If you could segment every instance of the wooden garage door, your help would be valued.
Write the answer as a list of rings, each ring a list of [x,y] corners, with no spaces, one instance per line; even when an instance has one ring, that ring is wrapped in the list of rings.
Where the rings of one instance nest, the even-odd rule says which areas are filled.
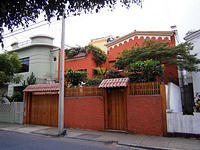
[[[33,124],[42,125],[53,126],[57,126],[58,124],[58,95],[33,95],[32,97],[30,111],[30,123]]]

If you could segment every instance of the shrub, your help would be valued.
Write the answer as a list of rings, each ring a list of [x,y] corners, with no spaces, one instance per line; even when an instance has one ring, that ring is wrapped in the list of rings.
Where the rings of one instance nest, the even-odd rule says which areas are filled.
[[[87,77],[87,72],[83,71],[78,71],[70,69],[68,69],[64,72],[66,72],[65,77],[66,81],[71,83],[73,87],[74,86],[77,86],[82,82],[86,81]]]
[[[106,73],[106,68],[100,67],[96,67],[98,68],[94,68],[93,71],[93,76],[97,78],[104,78],[104,77]]]
[[[156,81],[156,77],[161,77],[163,73],[163,68],[165,67],[161,65],[159,61],[157,61],[150,59],[151,60],[142,61],[138,61],[129,65],[131,66],[128,69],[129,73],[130,72],[128,76],[130,78],[130,82],[143,82]]]
[[[106,78],[121,78],[125,76],[123,75],[122,75],[121,71],[113,69],[106,72]]]
[[[86,82],[86,86],[96,86],[100,85],[100,84],[103,79],[97,78],[93,78],[95,79],[88,79]]]
[[[78,54],[82,52],[82,53],[86,53],[87,54],[91,52],[92,52],[93,57],[94,55],[94,60],[97,65],[98,66],[99,66],[104,63],[106,62],[107,57],[106,53],[99,48],[95,46],[91,45],[87,45],[89,46],[81,47],[74,47],[69,49],[65,49],[65,52],[67,56],[67,58],[72,58]]]

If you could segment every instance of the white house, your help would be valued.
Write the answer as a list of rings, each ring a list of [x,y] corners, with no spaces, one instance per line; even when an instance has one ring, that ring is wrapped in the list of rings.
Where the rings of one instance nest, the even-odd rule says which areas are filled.
[[[48,36],[43,35],[39,35],[31,37],[28,43],[22,44],[16,42],[11,45],[13,49],[8,53],[15,52],[17,52],[22,64],[22,69],[20,73],[23,77],[23,80],[26,80],[29,75],[33,72],[36,78],[36,83],[43,83],[56,82],[58,79],[58,70],[59,52],[59,48],[53,45],[53,38]],[[8,89],[8,93],[7,95],[11,96],[13,93],[14,87],[20,86],[20,84],[9,84]]]
[[[183,38],[188,42],[189,42],[193,43],[194,47],[194,50],[190,52],[192,53],[190,54],[197,54],[197,58],[200,59],[200,30],[196,30],[198,31],[193,32],[185,37]],[[194,92],[194,96],[196,96],[196,94],[200,92],[200,72],[192,72],[193,88]],[[198,66],[199,70],[200,68],[200,63]]]

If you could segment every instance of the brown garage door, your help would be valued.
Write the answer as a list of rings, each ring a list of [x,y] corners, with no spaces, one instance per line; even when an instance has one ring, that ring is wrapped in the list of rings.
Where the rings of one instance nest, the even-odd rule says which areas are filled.
[[[53,126],[57,126],[58,124],[58,95],[33,95],[32,97],[30,111],[30,123],[33,124],[42,125]]]

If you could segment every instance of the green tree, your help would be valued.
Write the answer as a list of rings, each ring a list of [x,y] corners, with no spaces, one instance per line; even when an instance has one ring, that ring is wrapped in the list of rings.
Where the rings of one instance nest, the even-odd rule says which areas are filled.
[[[19,91],[15,91],[12,96],[5,96],[8,100],[10,102],[23,102],[23,93]]]
[[[31,75],[27,77],[26,82],[25,80],[22,82],[23,90],[28,86],[30,85],[34,85],[36,82],[36,78],[33,72],[31,72]]]
[[[20,86],[16,88],[14,88],[14,92],[12,96],[3,96],[6,97],[9,101],[10,102],[23,102],[23,91],[27,86],[32,85],[36,83],[36,78],[34,74],[33,75],[33,71],[30,76],[28,76],[26,80],[22,81],[21,80],[20,78],[19,84],[21,81],[22,86]]]
[[[2,86],[8,83],[9,82],[15,82],[19,81],[19,76],[14,73],[16,73],[20,70],[21,66],[20,61],[18,57],[17,53],[13,52],[15,53],[10,54],[6,53],[0,54],[0,86]]]
[[[134,63],[130,64],[129,68],[128,69],[129,72],[128,75],[130,79],[130,82],[145,82],[156,81],[156,77],[161,77],[163,73],[163,67],[160,63],[159,61],[155,61],[151,59],[150,60],[142,61],[138,61]]]
[[[86,86],[97,86],[101,84],[99,83],[101,83],[103,79],[99,78],[95,78],[91,79],[88,79],[86,82]]]
[[[2,43],[2,34],[4,30],[3,26],[4,27],[5,27],[12,31],[14,28],[19,26],[28,27],[31,20],[34,23],[41,13],[44,14],[44,18],[49,21],[53,17],[57,17],[57,19],[60,19],[64,12],[67,16],[72,15],[80,15],[82,11],[83,12],[85,13],[92,12],[99,12],[102,8],[106,7],[110,9],[114,9],[117,3],[117,0],[1,0],[0,5],[0,43]],[[128,8],[132,5],[130,4],[135,4],[142,5],[142,0],[120,0],[121,5],[126,7]]]
[[[124,74],[121,73],[123,72],[115,69],[110,69],[112,70],[108,70],[106,73],[106,77],[104,77],[109,79],[112,78],[121,78],[125,77]]]
[[[67,69],[65,72],[65,76],[66,82],[70,82],[72,85],[73,86],[77,86],[82,82],[86,81],[87,77],[87,72],[83,71],[78,71],[70,69]]]
[[[94,77],[103,79],[106,73],[106,68],[100,67],[96,67],[98,68],[94,68],[93,71],[93,75]]]
[[[131,66],[129,65],[138,61],[144,61],[150,59],[158,61],[162,64],[173,64],[178,66],[180,70],[186,70],[190,72],[193,71],[198,71],[198,67],[197,66],[200,62],[200,60],[195,56],[198,54],[192,54],[189,52],[193,50],[193,48],[192,44],[187,42],[179,44],[178,46],[171,47],[170,48],[169,43],[163,43],[152,41],[145,41],[141,47],[136,47],[138,48],[132,47],[132,49],[131,50],[127,50],[123,51],[122,56],[117,59],[119,60],[115,63],[115,67],[117,67],[120,69],[127,69]]]
[[[97,65],[98,66],[99,66],[104,63],[106,62],[107,56],[104,51],[103,51],[99,48],[90,44],[84,48],[90,51],[92,51],[92,53],[94,57],[95,62]]]

